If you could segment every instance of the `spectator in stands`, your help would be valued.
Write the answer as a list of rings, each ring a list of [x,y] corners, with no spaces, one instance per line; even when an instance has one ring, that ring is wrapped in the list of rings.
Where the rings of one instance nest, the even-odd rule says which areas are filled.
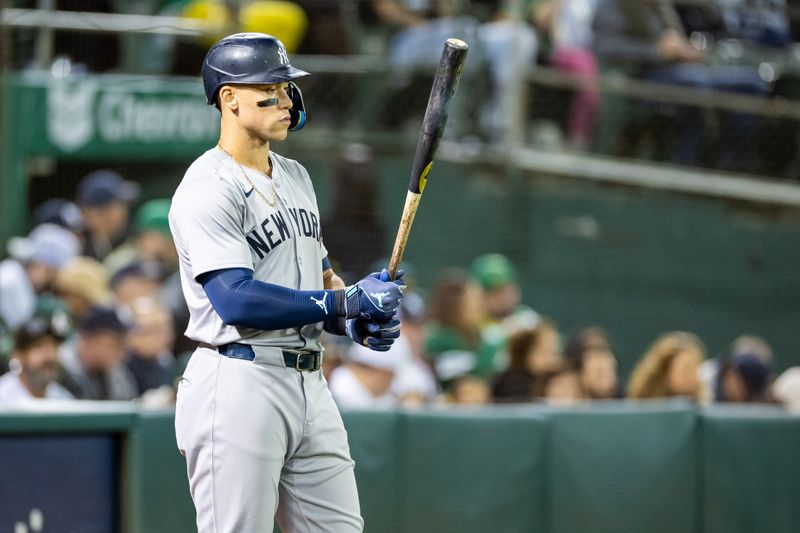
[[[528,402],[544,396],[544,386],[549,375],[560,370],[563,364],[559,343],[559,335],[554,323],[542,318],[537,326],[519,331],[510,337],[507,347],[509,358],[509,364],[507,369],[495,377],[492,383],[492,397],[497,402]]]
[[[176,353],[194,350],[196,346],[182,334],[189,320],[189,313],[180,284],[180,278],[177,268],[177,255],[168,222],[168,216],[171,200],[164,198],[158,198],[143,203],[136,211],[133,218],[135,236],[113,251],[103,262],[111,274],[111,287],[121,304],[127,304],[140,297],[156,297],[169,307],[175,329]]]
[[[36,315],[18,328],[14,336],[14,346],[10,365],[12,370],[0,378],[0,404],[14,401],[30,399],[69,399],[73,397],[69,392],[55,381],[58,368],[58,345],[63,341],[65,333],[56,321],[47,315]]]
[[[617,367],[617,360],[613,352],[606,332],[596,327],[582,328],[572,335],[567,342],[564,351],[564,356],[571,368],[577,372],[582,390],[587,398],[591,400],[621,398],[623,395],[619,383]]]
[[[648,81],[694,88],[764,96],[769,93],[769,86],[760,76],[755,66],[712,66],[704,64],[705,53],[691,44],[686,35],[680,17],[671,4],[652,0],[631,1],[625,0],[600,0],[593,25],[595,52],[604,66],[621,69]],[[672,141],[671,158],[674,163],[697,166],[703,162],[703,146],[705,127],[704,115],[692,106],[677,106],[674,122],[680,130]],[[757,125],[752,116],[738,114],[729,116],[731,124],[721,130],[720,143],[722,147],[717,165],[732,170],[741,170],[745,161],[753,162],[752,142],[738,136],[754,129]]]
[[[779,48],[791,45],[793,41],[785,0],[754,1],[750,0],[728,0],[715,2],[720,12],[726,37],[733,38],[761,46]]]
[[[390,47],[390,63],[396,67],[431,67],[435,66],[446,39],[456,35],[469,42],[476,42],[468,37],[477,34],[478,21],[472,17],[462,16],[453,0],[372,0],[372,8],[378,20],[393,27],[396,31],[391,40]]]
[[[75,321],[79,322],[90,308],[97,306],[111,305],[114,296],[109,289],[107,272],[101,263],[88,257],[76,257],[64,265],[58,273],[56,280],[56,291],[59,297],[66,303],[71,315]]]
[[[326,228],[325,239],[326,247],[331,250],[331,259],[338,264],[347,265],[346,270],[336,269],[347,283],[357,281],[355,273],[370,271],[369,267],[383,255],[387,238],[385,227],[380,215],[379,196],[379,176],[378,167],[371,149],[366,144],[350,143],[343,148],[338,157],[333,176],[333,192],[330,210],[322,222],[322,227]]]
[[[418,293],[406,291],[398,312],[401,320],[401,335],[390,348],[389,353],[396,353],[399,359],[403,361],[392,384],[391,392],[397,398],[399,406],[408,407],[414,407],[434,402],[438,393],[438,388],[435,374],[425,352],[425,336],[424,329],[426,317],[426,312],[424,300]]]
[[[576,404],[582,401],[585,397],[579,374],[565,365],[558,370],[550,373],[545,376],[542,386],[542,398],[549,404],[566,406]]]
[[[137,389],[136,380],[125,365],[125,336],[129,327],[112,307],[93,307],[87,311],[78,324],[78,335],[74,351],[62,354],[61,361],[65,371],[60,380],[61,384],[71,392],[76,398],[92,400],[131,400],[137,397]]]
[[[701,392],[700,382],[698,377],[700,365],[705,358],[705,348],[701,340],[693,333],[678,331],[663,334],[652,344],[633,370],[628,387],[628,397],[632,399],[683,397],[699,400]]]
[[[160,265],[154,262],[135,261],[118,270],[111,278],[110,285],[118,305],[131,306],[137,299],[152,299],[157,298],[161,287],[162,271]]]
[[[539,322],[539,316],[533,309],[521,303],[521,293],[518,283],[516,270],[511,261],[503,254],[491,253],[477,257],[471,264],[471,273],[482,290],[482,294],[484,314],[481,321],[482,335],[486,343],[490,345],[495,352],[495,360],[491,362],[493,370],[503,369],[507,363],[504,347],[509,336],[522,329],[534,327]]]
[[[79,254],[79,243],[76,237],[69,231],[53,224],[41,224],[33,229],[27,237],[14,237],[8,241],[8,250],[11,257],[0,262],[0,321],[8,330],[13,331],[32,317],[35,310],[37,296],[52,292],[59,269]]]
[[[489,404],[491,397],[491,391],[489,386],[484,379],[476,376],[466,376],[453,383],[444,396],[445,401],[450,404],[471,405],[480,405]]]
[[[400,406],[413,407],[433,402],[437,395],[437,384],[432,369],[423,354],[423,339],[424,303],[420,295],[410,292],[404,296],[400,312],[402,319],[401,335],[387,352],[374,352],[361,346],[355,346],[350,342],[342,357],[343,363],[330,370],[329,382],[334,396],[340,406],[353,408],[392,407]],[[329,341],[326,345],[326,359],[328,355]]]
[[[171,388],[176,374],[176,362],[172,349],[174,332],[169,311],[155,299],[141,298],[132,302],[129,306],[132,318],[131,328],[127,332],[126,344],[127,348],[126,366],[135,379],[139,396],[147,391],[164,387]]]
[[[55,224],[71,231],[77,236],[81,235],[84,228],[80,210],[74,202],[61,198],[51,198],[44,202],[35,209],[32,215],[32,226],[35,227],[44,224]]]
[[[157,263],[165,276],[177,270],[178,262],[177,253],[172,238],[168,221],[168,216],[171,200],[163,198],[146,201],[136,210],[133,220],[134,237],[116,249],[106,257],[103,263],[112,275],[125,266],[137,261]]]
[[[472,84],[473,94],[484,88],[490,89],[491,85],[483,74],[485,70],[480,48],[478,35],[479,21],[474,17],[461,11],[455,0],[371,0],[371,8],[377,23],[392,27],[393,33],[389,39],[388,54],[392,73],[387,104],[392,107],[385,110],[378,119],[384,126],[395,128],[407,123],[414,110],[424,111],[430,90],[431,76],[437,64],[446,40],[454,35],[471,44],[470,58],[465,64],[461,83],[463,84],[475,74],[480,74],[480,83]],[[465,91],[456,95],[457,103],[452,107],[445,135],[450,136],[472,133],[473,128],[466,126],[466,114],[459,103],[469,96]],[[489,97],[489,90],[481,96]],[[497,101],[492,99],[492,104],[496,105]]]
[[[774,359],[771,348],[765,340],[759,337],[747,335],[736,338],[727,353],[713,360],[704,363],[701,373],[711,384],[712,400],[716,402],[754,403],[771,401],[770,395],[770,387],[773,376]]]
[[[533,5],[533,18],[537,27],[549,37],[551,48],[549,58],[551,64],[555,69],[581,78],[582,86],[576,90],[570,106],[568,122],[568,139],[572,148],[581,150],[589,147],[599,104],[599,96],[596,85],[597,69],[597,62],[592,49],[592,24],[598,0],[544,0]]]
[[[124,243],[129,236],[128,223],[130,204],[139,197],[139,187],[136,183],[124,180],[121,175],[111,170],[104,169],[91,172],[82,179],[77,188],[77,202],[80,207],[85,227],[84,234],[84,247],[83,254],[101,261],[114,249]]]
[[[776,379],[772,387],[772,394],[777,401],[790,413],[794,415],[800,415],[800,367],[795,366],[787,369]]]
[[[467,272],[460,269],[444,269],[434,283],[429,300],[429,323],[426,331],[425,350],[433,362],[438,381],[445,389],[458,379],[468,375],[477,375],[487,377],[494,371],[493,366],[494,351],[482,341],[480,323],[483,313],[481,302],[480,290]]]
[[[344,364],[333,370],[329,382],[331,393],[338,406],[342,409],[387,409],[397,406],[397,398],[391,393],[390,389],[398,370],[403,363],[396,352],[392,350],[384,352],[371,350],[363,346],[353,343],[347,353],[347,358]]]
[[[524,20],[516,20],[503,0],[475,0],[472,4],[486,10],[479,18],[481,23],[478,29],[479,40],[472,48],[477,48],[486,64],[492,83],[492,91],[486,95],[486,100],[492,103],[482,105],[480,123],[482,131],[491,141],[499,143],[508,139],[509,118],[518,112],[518,95],[514,94],[515,82],[520,79],[525,80],[528,74],[536,65],[538,49],[538,39],[534,28]]]

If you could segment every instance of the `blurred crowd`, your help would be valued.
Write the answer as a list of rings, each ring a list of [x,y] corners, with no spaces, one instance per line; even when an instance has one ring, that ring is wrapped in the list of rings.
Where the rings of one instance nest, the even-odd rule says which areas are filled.
[[[8,240],[8,257],[0,263],[0,402],[29,397],[104,400],[131,400],[139,398],[157,405],[169,404],[173,397],[173,385],[182,363],[180,354],[189,350],[181,331],[189,319],[177,277],[177,257],[167,221],[170,199],[153,199],[140,203],[133,214],[130,209],[140,197],[139,186],[112,170],[102,169],[89,173],[80,182],[74,199],[53,198],[39,205],[33,214],[33,228],[27,236]]]
[[[570,148],[585,149],[596,143],[602,110],[597,74],[613,72],[641,82],[718,91],[756,98],[796,96],[800,60],[795,41],[796,17],[784,0],[713,0],[705,3],[654,0],[469,0],[238,1],[234,0],[58,0],[57,9],[173,15],[215,23],[217,32],[203,39],[136,35],[130,47],[126,36],[56,31],[54,54],[70,58],[75,69],[197,75],[205,51],[215,39],[235,31],[261,31],[279,36],[291,54],[384,54],[392,67],[386,101],[403,109],[427,101],[430,78],[416,79],[414,73],[434,66],[443,39],[456,34],[471,43],[470,60],[464,73],[475,112],[466,117],[453,116],[447,131],[478,132],[489,140],[503,141],[519,76],[543,65],[572,76],[580,83],[559,100],[545,99],[540,88],[531,92],[532,111],[553,119]],[[502,255],[490,254],[441,272],[427,293],[415,287],[413,265],[407,268],[411,288],[402,304],[403,334],[390,352],[376,353],[350,344],[347,339],[326,337],[325,371],[335,398],[346,409],[456,403],[554,402],[567,404],[599,399],[687,397],[699,402],[780,402],[798,408],[800,369],[790,369],[779,376],[768,341],[752,335],[733,336],[728,351],[709,355],[701,339],[690,332],[666,332],[652,342],[626,380],[618,371],[614,343],[599,325],[564,332],[543,310],[524,305],[513,264]],[[52,198],[35,208],[29,235],[10,239],[0,269],[0,402],[29,397],[141,401],[150,405],[169,405],[174,397],[174,384],[194,347],[182,334],[189,317],[176,274],[177,258],[167,222],[168,198],[142,200],[139,186],[112,170],[101,169],[84,176],[72,198]],[[655,97],[616,109],[624,122],[610,144],[625,152],[652,134],[665,159],[675,163],[784,174],[796,161],[797,121],[772,120],[747,110],[710,114],[683,103],[666,103]],[[377,215],[376,170],[364,146],[351,145],[333,176],[333,208],[324,222],[327,248],[338,253],[337,269],[346,280],[369,270],[377,259],[357,243],[385,243],[387,235]],[[34,31],[16,33],[13,62],[22,69],[33,57]],[[394,127],[401,121],[388,110],[375,120]],[[789,141],[790,153],[781,153],[776,138]]]
[[[795,154],[800,131],[796,120],[761,113],[758,98],[800,99],[800,53],[796,44],[799,15],[785,0],[519,0],[345,0],[341,1],[187,0],[58,0],[57,9],[178,16],[206,22],[208,33],[202,37],[144,36],[56,32],[54,55],[70,60],[73,70],[138,72],[155,75],[197,75],[204,53],[217,38],[238,31],[258,31],[275,35],[285,43],[290,54],[337,55],[362,54],[384,56],[390,68],[381,88],[364,89],[382,95],[381,109],[367,113],[380,127],[401,127],[425,107],[432,72],[445,38],[459,36],[471,45],[463,76],[470,89],[460,91],[447,135],[501,143],[514,131],[508,125],[528,101],[526,141],[626,156],[642,154],[677,164],[800,178],[800,163]],[[751,98],[734,110],[696,103],[690,94],[676,100],[658,86],[708,90]],[[598,73],[654,84],[635,97],[599,91]],[[332,108],[352,105],[353,87],[349,84],[336,96],[343,81],[326,77],[321,83]],[[23,68],[34,59],[35,31],[21,31],[14,63]],[[546,66],[572,80],[564,85],[528,83],[527,74]],[[315,103],[316,119],[339,115]],[[372,95],[365,93],[360,103],[366,106]]]
[[[683,398],[703,406],[715,403],[758,403],[783,405],[793,413],[800,409],[800,368],[791,368],[778,375],[772,349],[766,340],[754,335],[741,335],[733,339],[728,350],[711,357],[699,336],[687,331],[665,331],[643,352],[626,381],[620,374],[612,340],[599,324],[563,333],[551,319],[522,303],[516,270],[508,257],[494,253],[478,256],[468,268],[443,269],[425,299],[415,290],[412,270],[411,289],[401,305],[402,336],[389,352],[378,353],[328,337],[326,371],[334,398],[343,408],[360,409],[449,404],[498,404],[535,402],[569,407],[590,401]]]
[[[400,309],[402,324],[401,336],[389,352],[374,352],[345,338],[324,335],[324,371],[335,399],[343,409],[409,408],[432,405],[543,402],[564,406],[599,400],[683,397],[697,402],[780,403],[793,410],[800,410],[800,368],[790,368],[779,376],[768,340],[751,335],[737,336],[726,351],[711,358],[700,338],[688,331],[665,332],[643,353],[626,381],[620,374],[613,342],[599,324],[564,333],[543,311],[524,304],[514,264],[504,255],[493,253],[477,256],[469,265],[443,269],[426,292],[421,289],[413,264],[404,265],[409,287]],[[99,169],[82,177],[73,199],[50,199],[34,209],[32,231],[8,242],[8,258],[0,262],[0,404],[35,398],[137,401],[151,408],[173,404],[175,385],[195,346],[182,335],[189,318],[178,283],[176,254],[167,221],[170,199],[159,198],[142,201],[138,186],[111,169]],[[369,168],[368,148],[351,144],[343,151],[338,170],[354,188],[361,180],[358,169]],[[380,240],[375,245],[333,256],[334,265],[358,262],[376,269],[387,262],[379,258]],[[337,227],[336,201],[329,216],[332,228]],[[358,274],[337,268],[346,279]]]

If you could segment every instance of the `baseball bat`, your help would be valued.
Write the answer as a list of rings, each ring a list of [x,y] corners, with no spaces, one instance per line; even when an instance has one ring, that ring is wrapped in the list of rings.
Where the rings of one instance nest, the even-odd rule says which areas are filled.
[[[413,223],[444,128],[447,120],[449,108],[457,87],[468,48],[467,43],[457,38],[451,38],[446,41],[436,72],[419,136],[406,199],[397,234],[387,270],[391,279],[394,279],[405,250]]]

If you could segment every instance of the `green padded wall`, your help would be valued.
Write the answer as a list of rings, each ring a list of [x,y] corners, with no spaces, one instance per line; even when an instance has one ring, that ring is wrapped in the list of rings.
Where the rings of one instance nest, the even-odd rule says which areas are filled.
[[[787,418],[778,411],[759,408],[745,410],[718,407],[705,413],[702,419],[703,462],[704,470],[704,533],[748,533],[795,532],[800,530],[800,417]]]
[[[491,531],[518,533],[543,530],[543,497],[545,468],[544,445],[546,434],[546,419],[544,415],[498,413],[475,415],[467,411],[446,413],[415,413],[402,417],[404,453],[400,455],[404,494],[401,527],[393,530],[399,532],[440,533],[477,533]]]
[[[383,533],[470,532],[617,533],[793,533],[800,531],[800,447],[800,417],[788,416],[776,408],[728,408],[698,409],[682,402],[610,403],[572,408],[551,408],[544,406],[386,412],[345,412],[344,417],[354,460],[366,530]],[[133,406],[118,406],[104,412],[92,412],[89,401],[79,409],[61,413],[0,412],[0,440],[9,435],[112,433],[122,442],[121,486],[122,533],[174,533],[194,530],[194,511],[188,492],[184,463],[175,446],[172,411],[140,412]]]
[[[387,532],[396,531],[397,524],[401,522],[404,508],[402,491],[399,452],[402,446],[401,435],[399,429],[399,414],[392,412],[344,412],[343,417],[348,432],[351,454],[356,463],[355,470],[358,487],[370,487],[369,491],[360,489],[360,502],[366,531]]]
[[[548,483],[548,513],[550,517],[549,532],[613,533],[630,532],[667,533],[694,533],[696,525],[698,493],[696,427],[697,418],[692,409],[684,406],[632,409],[628,406],[614,404],[585,411],[557,412],[553,414],[549,436]]]
[[[128,527],[127,533],[146,533],[191,531],[193,527],[195,515],[188,486],[185,461],[178,451],[175,439],[173,410],[165,411],[142,411],[131,428],[125,446],[128,460],[124,467],[126,489],[123,493],[128,503],[123,509],[123,518]]]

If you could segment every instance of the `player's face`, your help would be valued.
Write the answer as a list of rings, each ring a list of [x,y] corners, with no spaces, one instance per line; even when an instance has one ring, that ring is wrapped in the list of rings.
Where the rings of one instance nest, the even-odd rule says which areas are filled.
[[[252,135],[266,142],[274,140],[284,140],[287,136],[290,123],[290,115],[289,111],[292,107],[292,102],[287,93],[288,83],[280,83],[278,84],[256,85],[241,85],[234,88],[238,103],[238,116],[240,124]]]

